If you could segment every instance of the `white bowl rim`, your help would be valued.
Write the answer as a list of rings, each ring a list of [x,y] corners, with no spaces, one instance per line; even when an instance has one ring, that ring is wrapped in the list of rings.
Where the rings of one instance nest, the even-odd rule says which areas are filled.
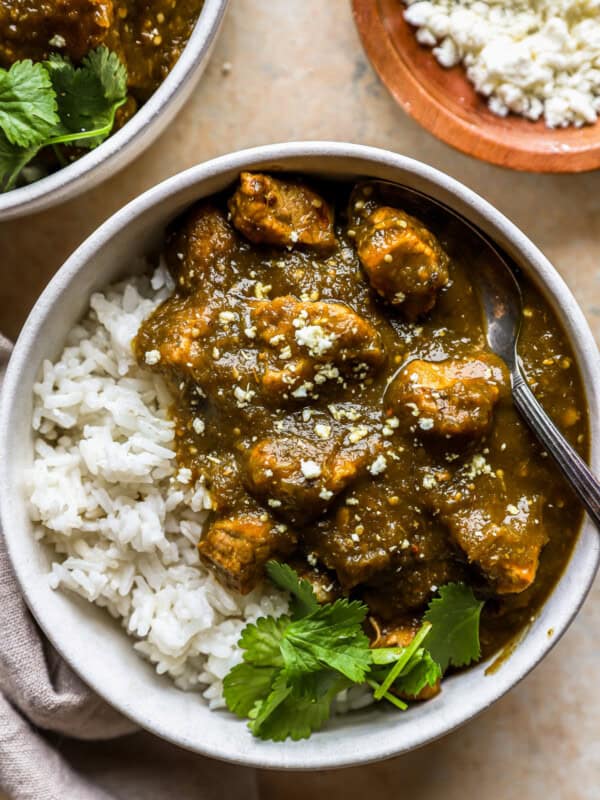
[[[8,453],[12,415],[19,412],[20,377],[42,321],[51,316],[65,286],[115,234],[151,208],[187,189],[198,187],[200,196],[202,183],[222,173],[239,172],[248,167],[285,170],[294,159],[328,159],[362,163],[366,175],[370,166],[406,172],[416,181],[429,183],[453,199],[455,207],[489,233],[493,231],[499,244],[513,250],[550,292],[550,296],[561,308],[562,321],[568,330],[583,378],[589,412],[591,435],[591,465],[597,472],[600,468],[600,365],[595,341],[581,310],[560,275],[528,238],[512,223],[485,200],[454,179],[418,161],[378,148],[335,142],[294,142],[268,145],[225,155],[191,168],[150,189],[112,216],[77,249],[48,285],[27,320],[10,361],[0,402],[0,453]],[[213,742],[208,735],[200,743],[164,726],[161,719],[149,718],[142,703],[135,707],[99,670],[91,677],[85,659],[70,642],[68,632],[48,629],[44,622],[44,607],[34,604],[26,580],[27,567],[18,559],[19,532],[12,523],[13,485],[7,457],[0,459],[0,515],[11,560],[24,595],[36,619],[52,643],[76,671],[98,694],[142,727],[182,747],[216,758],[249,766],[278,769],[327,769],[361,764],[396,756],[442,737],[486,709],[528,674],[556,643],[574,619],[594,579],[600,559],[600,539],[586,516],[575,548],[579,570],[572,575],[574,555],[544,608],[552,605],[554,636],[526,636],[491,682],[481,681],[476,692],[459,708],[449,708],[427,720],[425,731],[398,724],[383,740],[371,732],[361,735],[359,744],[353,738],[320,733],[303,742],[265,743],[249,738],[243,745],[228,749],[228,742]],[[460,675],[448,679],[449,684],[465,679]]]
[[[31,184],[0,194],[0,220],[6,220],[34,213],[66,201],[106,180],[131,161],[155,140],[179,109],[193,89],[210,54],[227,8],[228,0],[206,0],[188,42],[170,73],[148,100],[124,126],[96,148],[91,150],[76,161]]]

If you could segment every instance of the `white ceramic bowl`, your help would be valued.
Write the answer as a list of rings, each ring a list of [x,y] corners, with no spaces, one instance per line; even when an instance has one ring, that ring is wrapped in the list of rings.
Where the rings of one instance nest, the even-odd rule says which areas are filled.
[[[203,8],[188,43],[171,72],[151,97],[137,112],[127,124],[98,147],[86,153],[83,157],[41,180],[0,195],[0,221],[6,220],[37,212],[67,200],[91,188],[114,174],[143,152],[160,134],[181,108],[192,92],[208,61],[227,8],[228,0],[205,0]]]
[[[32,459],[32,387],[44,359],[57,357],[69,330],[86,309],[91,292],[127,274],[136,258],[158,244],[168,221],[193,201],[229,186],[243,169],[287,170],[346,180],[364,176],[386,179],[414,187],[449,205],[487,233],[509,254],[551,304],[568,332],[584,380],[592,430],[592,465],[600,471],[599,387],[600,375],[597,350],[586,321],[565,283],[544,256],[514,225],[479,196],[451,178],[416,161],[381,150],[341,143],[292,143],[263,147],[225,156],[190,169],[149,190],[113,216],[81,246],[55,276],[32,311],[14,351],[7,374],[0,418],[0,494],[2,523],[14,569],[31,610],[56,648],[90,686],[118,709],[145,728],[181,746],[214,757],[260,767],[314,769],[353,765],[399,754],[444,735],[489,706],[528,673],[562,635],[577,612],[591,584],[598,565],[600,538],[586,519],[567,570],[520,645],[494,674],[485,676],[486,663],[446,680],[441,695],[402,714],[380,713],[375,708],[335,719],[326,729],[301,742],[272,743],[255,740],[248,732],[244,723],[225,712],[210,712],[198,694],[183,694],[138,656],[121,628],[105,612],[76,597],[48,588],[49,552],[33,539],[22,475]]]

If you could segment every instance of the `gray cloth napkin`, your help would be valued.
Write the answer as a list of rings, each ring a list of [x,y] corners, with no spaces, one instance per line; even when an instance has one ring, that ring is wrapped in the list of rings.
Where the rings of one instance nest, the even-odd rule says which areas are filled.
[[[0,530],[0,799],[3,793],[11,800],[162,800],[175,797],[179,800],[223,800],[236,796],[249,800],[257,800],[256,776],[253,770],[228,765],[185,752],[146,733],[136,732],[135,726],[96,696],[67,666],[44,638],[28,611],[11,570],[3,538]],[[0,335],[0,384],[10,350],[10,343]]]

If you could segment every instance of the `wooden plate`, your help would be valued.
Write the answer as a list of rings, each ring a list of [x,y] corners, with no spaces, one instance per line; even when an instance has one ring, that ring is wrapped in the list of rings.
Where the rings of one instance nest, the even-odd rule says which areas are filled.
[[[441,140],[470,155],[501,166],[533,172],[580,172],[600,168],[600,123],[580,128],[549,129],[542,120],[535,123],[514,115],[503,118],[493,114],[487,108],[486,100],[476,93],[461,65],[447,70],[439,65],[429,48],[419,45],[413,28],[404,20],[402,0],[352,0],[355,21],[367,54],[383,82],[396,100],[408,114]]]

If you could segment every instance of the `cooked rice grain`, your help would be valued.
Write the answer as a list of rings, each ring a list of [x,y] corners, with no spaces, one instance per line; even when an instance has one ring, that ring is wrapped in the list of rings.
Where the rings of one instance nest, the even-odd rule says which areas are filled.
[[[212,708],[223,707],[222,679],[241,656],[236,643],[245,624],[262,616],[283,614],[288,608],[287,597],[266,584],[245,597],[223,587],[199,561],[196,545],[210,507],[210,496],[201,482],[192,487],[177,480],[172,423],[168,417],[169,395],[161,379],[137,367],[130,344],[142,320],[173,291],[166,269],[159,267],[151,278],[135,278],[92,296],[88,316],[72,330],[58,362],[45,361],[40,381],[35,385],[33,427],[36,432],[34,464],[28,475],[32,515],[40,538],[52,546],[59,557],[52,565],[50,585],[73,591],[116,616],[135,641],[134,648],[154,664],[158,674],[168,674],[181,689],[199,689]]]

